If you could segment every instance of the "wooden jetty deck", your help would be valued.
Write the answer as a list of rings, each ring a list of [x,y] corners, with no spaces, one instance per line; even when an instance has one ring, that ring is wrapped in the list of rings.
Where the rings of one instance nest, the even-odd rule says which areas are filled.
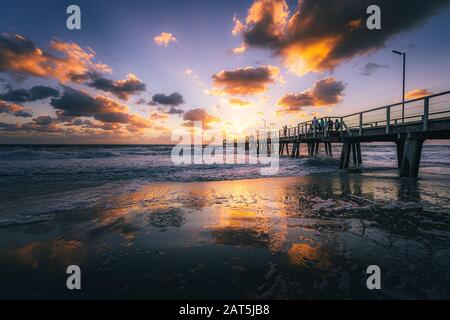
[[[439,93],[406,101],[359,112],[343,116],[331,116],[303,122],[294,127],[284,128],[275,132],[268,133],[272,139],[277,137],[279,144],[279,155],[288,155],[292,157],[300,157],[300,146],[304,143],[307,147],[309,157],[317,156],[322,145],[326,156],[332,156],[332,143],[338,143],[342,144],[340,160],[340,169],[349,168],[350,158],[355,166],[363,162],[361,143],[374,142],[394,142],[396,146],[399,172],[401,177],[417,177],[419,169],[423,143],[429,139],[450,139],[450,90]],[[332,130],[328,130],[327,124],[328,120],[337,121],[341,124],[338,131],[333,124]],[[323,119],[325,125],[322,129],[320,124]]]

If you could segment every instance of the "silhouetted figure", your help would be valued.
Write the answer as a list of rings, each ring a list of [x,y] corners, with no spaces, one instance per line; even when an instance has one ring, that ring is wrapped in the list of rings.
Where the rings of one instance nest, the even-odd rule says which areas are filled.
[[[328,131],[331,132],[333,131],[333,122],[330,118],[327,123]]]
[[[319,126],[320,126],[316,117],[314,117],[312,123],[312,127],[313,125],[314,132],[316,132]]]
[[[287,136],[287,128],[288,128],[286,124],[283,128],[284,132],[284,136]]]
[[[320,128],[319,126],[320,131],[323,131],[325,127],[325,123],[323,118],[321,118],[320,121]]]
[[[341,125],[341,124],[338,119],[336,119],[334,124],[335,126],[336,131],[340,131]]]

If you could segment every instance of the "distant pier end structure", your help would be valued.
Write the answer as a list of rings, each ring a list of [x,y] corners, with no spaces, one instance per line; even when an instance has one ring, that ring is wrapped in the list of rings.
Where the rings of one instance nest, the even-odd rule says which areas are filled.
[[[403,102],[388,105],[343,116],[328,117],[316,119],[301,123],[294,127],[287,127],[272,133],[273,137],[277,136],[279,140],[279,155],[288,155],[292,157],[300,157],[300,146],[305,143],[308,157],[318,156],[322,145],[326,156],[332,156],[332,143],[342,143],[340,162],[340,169],[349,168],[350,159],[354,165],[362,164],[362,156],[361,143],[376,142],[394,142],[396,145],[398,168],[401,177],[411,177],[416,178],[418,175],[423,144],[425,140],[434,139],[450,139],[450,90],[404,102],[404,113],[402,110]]]

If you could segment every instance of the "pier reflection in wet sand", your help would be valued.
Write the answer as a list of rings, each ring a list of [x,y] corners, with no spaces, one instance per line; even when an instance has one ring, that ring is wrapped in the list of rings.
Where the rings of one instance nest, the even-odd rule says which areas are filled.
[[[1,297],[42,298],[271,298],[279,299],[342,298],[450,298],[450,254],[448,248],[450,241],[450,194],[443,180],[433,179],[414,181],[370,175],[347,175],[331,174],[300,177],[189,183],[155,183],[135,188],[130,185],[115,185],[111,187],[114,192],[104,193],[90,209],[84,212],[59,211],[50,219],[34,224],[9,226],[2,229],[0,267],[3,286]],[[75,263],[82,268],[82,291],[72,292],[65,289],[65,267]],[[369,291],[366,287],[366,267],[372,264],[380,265],[383,274],[381,291]],[[49,201],[61,201],[55,194],[55,199],[48,197]],[[97,192],[95,186],[88,193]]]

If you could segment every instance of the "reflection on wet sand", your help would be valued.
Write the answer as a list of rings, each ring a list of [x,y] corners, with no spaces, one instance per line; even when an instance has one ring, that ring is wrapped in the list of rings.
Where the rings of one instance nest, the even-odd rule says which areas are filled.
[[[448,192],[440,192],[438,197],[432,195],[439,182],[417,182],[360,175],[311,176],[304,177],[193,183],[156,183],[137,188],[126,186],[117,189],[114,196],[104,195],[89,212],[58,212],[57,219],[41,224],[3,228],[5,237],[0,249],[8,253],[0,258],[0,269],[15,297],[32,297],[38,292],[41,297],[73,297],[60,286],[43,290],[50,278],[56,283],[65,279],[64,268],[71,263],[81,265],[90,282],[89,290],[84,293],[86,298],[112,297],[149,298],[335,298],[450,297],[449,254],[447,247],[450,239],[449,226]],[[387,289],[381,293],[369,292],[364,286],[365,266],[378,263],[385,273],[384,284]],[[26,277],[33,277],[34,287],[27,285]]]
[[[292,264],[300,266],[307,268],[311,268],[321,270],[326,270],[331,267],[331,263],[327,252],[319,247],[305,243],[294,243],[288,251],[288,255],[290,260]]]

